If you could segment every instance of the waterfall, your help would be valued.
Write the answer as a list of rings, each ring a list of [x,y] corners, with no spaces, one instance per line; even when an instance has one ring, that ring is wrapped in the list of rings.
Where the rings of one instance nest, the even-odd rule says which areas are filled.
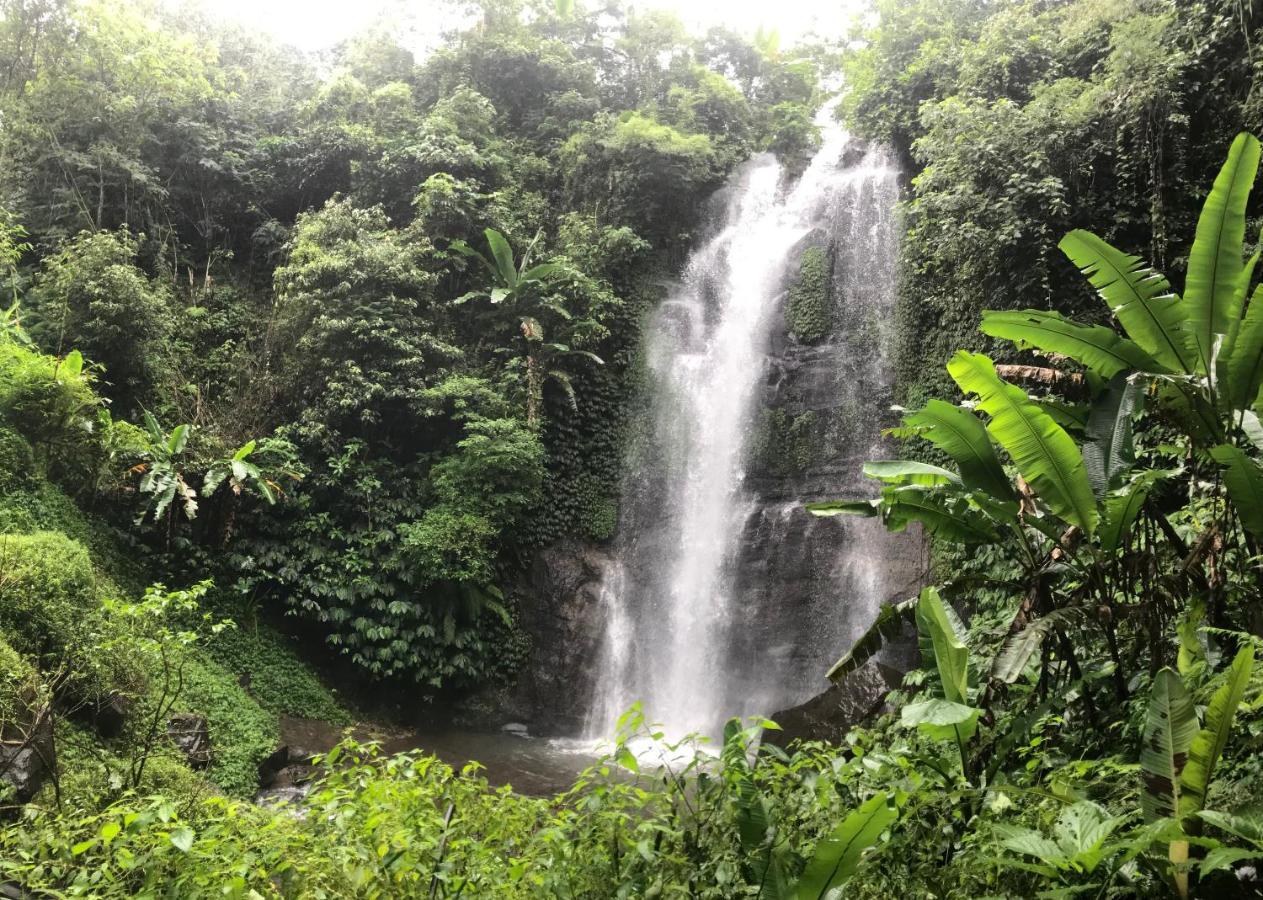
[[[820,692],[823,672],[884,596],[883,547],[871,528],[812,519],[802,511],[801,500],[857,488],[851,473],[878,444],[882,417],[890,402],[884,336],[893,302],[897,173],[882,151],[856,146],[825,108],[819,119],[823,144],[799,179],[790,183],[781,163],[768,154],[750,161],[721,194],[711,236],[693,251],[677,287],[662,301],[647,329],[644,351],[652,395],[642,440],[634,442],[614,556],[601,584],[604,633],[588,731],[608,737],[619,715],[635,701],[671,734],[715,733],[730,715],[765,714]],[[825,343],[806,347],[788,337],[782,308],[804,246],[826,247],[832,267],[833,334]],[[769,404],[796,413],[828,448],[801,471],[764,478],[752,462],[752,441]],[[817,571],[806,583],[796,565]]]

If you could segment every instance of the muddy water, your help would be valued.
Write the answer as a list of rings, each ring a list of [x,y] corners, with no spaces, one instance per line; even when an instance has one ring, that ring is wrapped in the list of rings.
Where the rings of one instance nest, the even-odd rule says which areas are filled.
[[[282,771],[276,783],[260,793],[259,799],[266,802],[300,800],[305,793],[304,781],[313,773],[300,762],[330,750],[348,733],[358,741],[377,741],[387,754],[416,751],[433,754],[457,770],[476,761],[479,774],[495,787],[510,785],[515,792],[531,796],[550,796],[568,789],[584,769],[596,761],[597,751],[593,743],[533,737],[518,729],[490,733],[451,729],[416,732],[387,731],[360,726],[349,729],[329,722],[283,717],[281,724],[281,740],[288,748],[292,765]]]

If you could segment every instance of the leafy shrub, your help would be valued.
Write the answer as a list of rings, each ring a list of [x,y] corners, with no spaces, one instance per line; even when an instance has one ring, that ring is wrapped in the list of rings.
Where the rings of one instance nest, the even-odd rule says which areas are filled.
[[[207,645],[208,652],[224,670],[239,675],[239,681],[245,681],[247,691],[264,709],[273,714],[324,720],[340,724],[349,724],[350,716],[333,694],[286,643],[282,635],[266,625],[250,625],[243,622],[238,628],[223,632]]]
[[[80,650],[88,645],[93,628],[99,624],[98,583],[88,553],[81,544],[55,532],[42,532],[30,535],[9,535],[0,539],[0,625],[12,645],[21,652],[53,663],[68,650]]]
[[[11,428],[0,426],[0,496],[31,487],[35,481],[35,465],[34,454],[29,442],[20,434]]]
[[[185,661],[184,676],[176,711],[196,713],[205,717],[212,744],[212,760],[208,773],[212,781],[228,795],[246,798],[252,797],[258,790],[258,764],[277,748],[279,737],[279,729],[276,717],[263,709],[245,690],[234,675],[220,664],[199,653],[190,653]]]
[[[91,374],[83,370],[82,358],[75,356],[62,360],[41,354],[4,339],[0,344],[0,418],[27,440],[32,448],[37,471],[75,489],[93,483],[100,451],[97,422],[101,402],[93,390]]]
[[[59,252],[47,259],[31,302],[31,334],[47,351],[62,354],[77,346],[94,362],[104,366],[110,393],[130,412],[147,397],[159,367],[163,342],[173,329],[168,288],[164,282],[150,281],[136,263],[140,243],[127,230],[83,232],[65,243]]]
[[[4,734],[7,725],[21,720],[26,714],[35,688],[37,676],[34,667],[2,637],[0,637],[0,737]]]

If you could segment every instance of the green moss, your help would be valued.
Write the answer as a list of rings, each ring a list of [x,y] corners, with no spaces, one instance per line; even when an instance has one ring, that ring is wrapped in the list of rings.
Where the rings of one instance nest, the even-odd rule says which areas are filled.
[[[802,252],[798,275],[789,288],[786,316],[790,331],[796,339],[804,343],[816,343],[828,336],[833,325],[830,261],[825,251],[818,247],[810,247]]]
[[[352,718],[335,696],[285,642],[281,634],[266,626],[242,626],[216,636],[209,646],[210,655],[225,668],[248,681],[247,691],[262,707],[273,714],[325,720],[341,724],[349,724]]]
[[[258,789],[258,764],[277,748],[279,740],[279,725],[277,717],[263,709],[246,691],[231,672],[201,652],[189,654],[183,670],[184,683],[175,711],[195,713],[205,717],[212,744],[213,760],[208,772],[210,779],[227,794],[240,797],[251,797]]]
[[[782,408],[763,409],[751,443],[752,463],[755,469],[779,477],[793,476],[807,471],[820,458],[819,418],[815,412],[809,410],[792,417]]]

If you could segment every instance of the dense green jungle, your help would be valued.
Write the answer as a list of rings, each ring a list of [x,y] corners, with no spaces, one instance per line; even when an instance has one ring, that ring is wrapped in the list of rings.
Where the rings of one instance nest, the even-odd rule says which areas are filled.
[[[804,898],[1263,897],[1263,395],[1262,193],[1254,193],[1263,124],[1263,4],[1251,0],[873,0],[846,34],[792,41],[718,26],[703,30],[622,0],[473,0],[434,49],[414,53],[387,22],[317,54],[158,0],[0,0],[0,587],[0,897]],[[835,739],[781,739],[769,718],[735,718],[707,743],[665,732],[637,705],[562,791],[521,793],[469,765],[389,743],[513,685],[537,649],[531,565],[550,546],[606,546],[617,536],[629,451],[645,413],[645,323],[705,233],[711,199],[749,159],[768,152],[799,175],[820,146],[822,107],[858,140],[886,147],[899,166],[897,289],[888,351],[895,402],[883,458],[862,465],[870,489],[805,500],[814,516],[923,535],[928,548],[916,588],[868,616],[827,675],[840,686],[900,647],[909,660],[882,700]],[[812,345],[829,326],[812,297],[828,290],[825,254],[805,250],[788,310],[798,343]],[[294,721],[322,721],[342,739],[301,754],[284,730]],[[261,785],[295,762],[305,783],[289,802],[255,802]],[[655,762],[638,751],[646,741],[668,746]]]

